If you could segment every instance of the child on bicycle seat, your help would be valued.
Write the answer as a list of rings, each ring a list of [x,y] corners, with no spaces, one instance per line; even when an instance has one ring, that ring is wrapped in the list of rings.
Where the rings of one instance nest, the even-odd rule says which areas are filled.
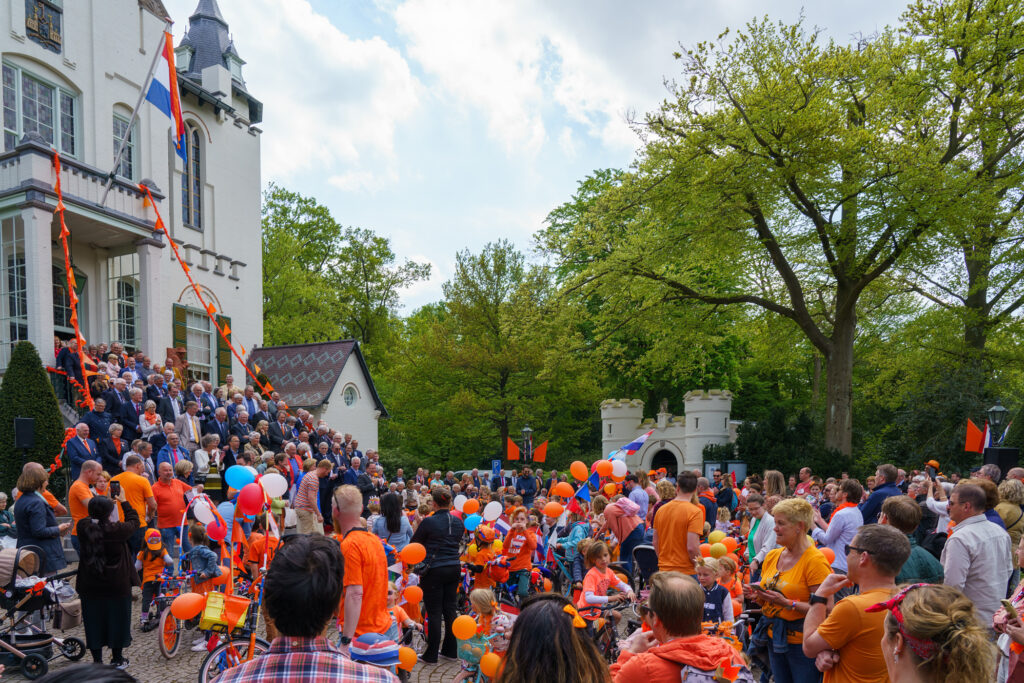
[[[572,569],[574,590],[582,587],[582,581],[585,570],[585,566],[580,562],[580,571],[578,577],[575,569],[576,561],[580,554],[578,547],[583,540],[590,538],[591,528],[584,511],[580,510],[579,512],[570,512],[567,519],[568,533],[564,536],[560,536],[556,548],[563,552],[567,563]]]
[[[703,622],[732,622],[734,618],[731,597],[728,590],[718,583],[718,578],[721,571],[721,567],[717,558],[705,557],[699,560],[696,567],[698,581],[704,591],[705,597],[704,601]]]
[[[610,558],[610,552],[606,544],[602,541],[594,541],[587,546],[586,555],[587,562],[591,567],[584,578],[582,593],[577,603],[577,608],[582,610],[588,607],[599,607],[611,603],[623,602],[633,599],[634,595],[629,585],[623,581],[609,568]],[[621,613],[612,610],[609,614],[612,620],[617,623],[621,617]],[[612,596],[607,596],[608,590],[615,590],[619,594]]]
[[[187,555],[195,575],[195,582],[200,583],[221,576],[221,571],[219,557],[207,544],[207,536],[201,525],[193,524],[189,530],[189,538],[193,546],[189,551]]]
[[[474,540],[476,547],[475,555],[471,555],[469,550],[462,556],[461,561],[466,563],[467,569],[474,578],[474,588],[482,589],[491,588],[494,584],[494,580],[487,571],[489,562],[495,559],[496,554],[493,546],[496,534],[492,528],[479,524],[474,531]]]
[[[477,634],[490,638],[487,646],[487,650],[503,657],[507,650],[514,621],[512,617],[501,610],[495,599],[494,593],[488,589],[474,589],[469,596],[469,602],[478,625]],[[465,660],[460,660],[463,668],[451,683],[457,683],[475,677],[477,666],[468,664]]]
[[[173,560],[164,545],[159,530],[155,529],[148,529],[145,535],[145,548],[138,553],[135,564],[136,570],[140,572],[142,579],[141,617],[140,624],[143,630],[148,630],[149,614],[149,608],[154,596],[158,592],[160,583],[157,579],[165,568],[173,568]]]
[[[718,581],[729,593],[731,598],[742,601],[743,591],[742,580],[737,570],[737,564],[730,556],[722,556],[718,561],[721,569],[719,574]]]
[[[528,595],[532,565],[532,555],[538,543],[533,529],[529,528],[528,514],[525,507],[519,506],[513,512],[512,523],[504,544],[504,553],[509,559],[510,580],[514,578],[517,582],[517,594],[522,599]]]

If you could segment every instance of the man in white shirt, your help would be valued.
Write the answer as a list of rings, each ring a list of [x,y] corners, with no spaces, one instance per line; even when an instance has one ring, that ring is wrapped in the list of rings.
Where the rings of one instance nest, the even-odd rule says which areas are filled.
[[[948,510],[950,518],[955,524],[943,549],[941,557],[945,577],[944,583],[962,591],[974,604],[982,624],[989,625],[995,612],[999,609],[1001,599],[1005,598],[1012,567],[1011,541],[1008,532],[985,518],[986,494],[980,487],[970,484],[960,484],[954,488],[949,499]]]
[[[836,557],[831,564],[834,571],[848,573],[846,544],[851,543],[863,523],[863,517],[857,505],[863,496],[863,488],[859,483],[851,479],[840,481],[833,498],[836,507],[829,520],[824,520],[816,508],[814,515],[815,528],[811,531],[814,540],[832,549]]]

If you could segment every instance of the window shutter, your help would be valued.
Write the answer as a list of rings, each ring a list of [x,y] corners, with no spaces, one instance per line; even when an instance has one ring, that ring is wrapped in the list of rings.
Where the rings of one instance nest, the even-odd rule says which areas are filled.
[[[172,311],[173,319],[172,330],[173,348],[187,349],[186,307],[179,304],[172,304]],[[150,352],[155,354],[155,351]]]
[[[218,378],[217,385],[225,384],[227,375],[232,373],[232,353],[230,347],[221,335],[215,331],[217,346],[217,371]],[[223,330],[226,324],[230,328],[230,317],[226,316],[216,315],[216,324]],[[230,339],[231,335],[230,330],[226,336]]]

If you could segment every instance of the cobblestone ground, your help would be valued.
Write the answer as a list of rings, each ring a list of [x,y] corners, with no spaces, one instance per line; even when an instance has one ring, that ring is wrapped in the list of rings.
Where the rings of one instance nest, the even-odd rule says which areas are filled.
[[[184,632],[183,641],[175,658],[171,660],[164,659],[159,650],[156,630],[144,634],[133,627],[133,641],[126,654],[130,661],[128,672],[144,683],[192,683],[197,680],[198,672],[206,652],[191,652],[189,648],[195,636],[194,632]],[[410,679],[414,683],[439,683],[451,681],[460,669],[458,663],[441,660],[437,665],[416,664]],[[14,667],[9,667],[2,677],[4,681],[27,681]],[[50,661],[50,670],[56,670],[72,664],[62,656]],[[84,640],[84,630],[80,626],[63,634],[55,631],[55,635],[76,636]],[[140,602],[136,600],[133,604],[133,623],[138,624],[140,613]],[[336,630],[332,625],[327,636],[333,641],[337,638]],[[109,661],[109,650],[104,650],[104,658]],[[92,661],[87,653],[83,661]]]

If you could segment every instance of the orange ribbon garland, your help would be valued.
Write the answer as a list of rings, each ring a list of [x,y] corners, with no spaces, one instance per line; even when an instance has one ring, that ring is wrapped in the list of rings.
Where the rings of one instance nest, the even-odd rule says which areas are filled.
[[[198,287],[192,278],[190,269],[181,256],[177,245],[171,237],[167,228],[162,219],[154,201],[149,188],[145,185],[139,184],[139,189],[146,194],[145,203],[151,207],[156,215],[155,228],[164,234],[195,295],[221,337],[230,349],[235,358],[237,358],[246,372],[265,395],[269,396],[273,389],[270,384],[264,385],[247,365],[245,361],[235,348],[227,336],[230,332],[230,328],[226,323],[223,329],[217,322],[215,316],[216,309],[213,304],[205,301]]]
[[[58,202],[54,213],[58,214],[61,228],[60,235],[63,251],[69,302],[71,311],[70,321],[74,330],[78,346],[78,356],[83,380],[86,376],[84,347],[86,341],[80,330],[77,309],[78,298],[75,291],[76,283],[70,261],[68,241],[69,232],[65,222],[65,206],[62,198],[60,157],[55,149],[53,155],[53,161],[56,179],[55,186]],[[79,392],[82,396],[81,400],[76,400],[76,404],[90,409],[94,408],[94,402],[87,388],[69,376],[68,380]]]

